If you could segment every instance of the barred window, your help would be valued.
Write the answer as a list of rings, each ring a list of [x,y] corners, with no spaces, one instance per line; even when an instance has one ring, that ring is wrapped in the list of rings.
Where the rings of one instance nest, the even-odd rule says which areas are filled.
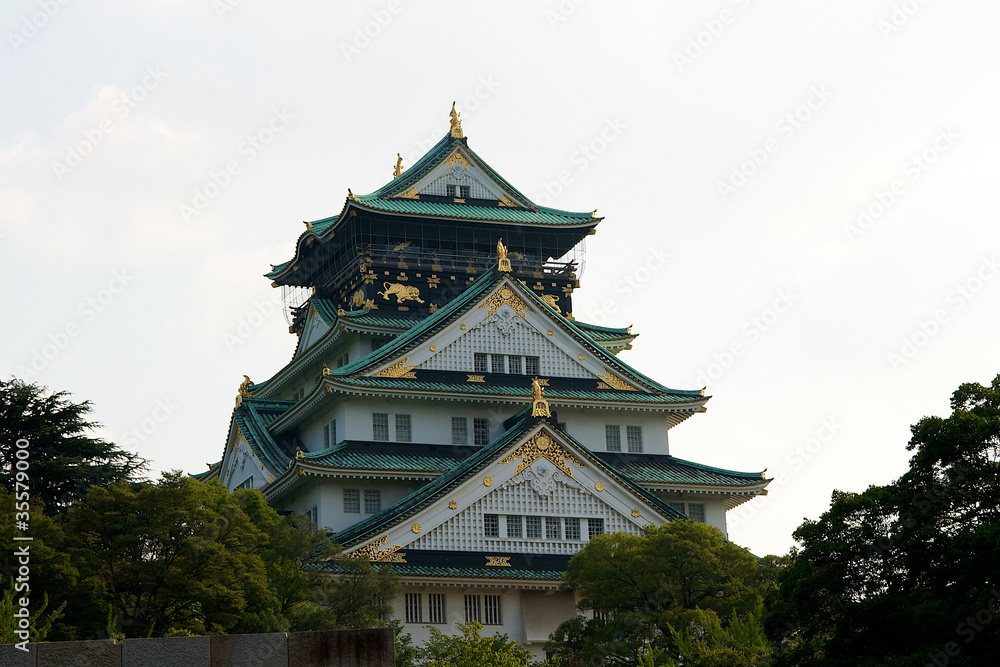
[[[395,440],[398,442],[411,442],[412,440],[411,415],[397,414],[395,416]]]
[[[324,426],[324,444],[325,448],[329,448],[336,444],[337,444],[336,425],[336,420],[333,420]]]
[[[380,490],[374,490],[366,489],[364,492],[364,503],[365,513],[370,514],[374,514],[381,511],[381,494]]]
[[[604,522],[603,518],[590,518],[588,521],[588,537],[591,538],[604,533]]]
[[[349,361],[349,355],[350,354],[346,353],[339,358],[338,357],[337,366],[339,368],[348,365]]]
[[[525,356],[525,372],[527,375],[536,376],[540,374],[540,365],[538,356]]]
[[[474,372],[479,373],[484,373],[488,372],[487,359],[488,355],[484,353],[474,353]]]
[[[627,426],[627,443],[628,451],[632,453],[641,453],[643,450],[642,426]]]
[[[446,184],[446,196],[453,197],[457,197],[457,186],[454,184]]]
[[[466,623],[474,621],[482,623],[481,595],[465,595],[465,621]]]
[[[459,193],[460,198],[469,198],[471,191],[471,186],[459,185],[458,187]]]
[[[405,622],[410,623],[422,623],[422,605],[421,594],[417,593],[405,593]]]
[[[445,603],[445,595],[432,593],[428,595],[429,611],[429,622],[439,624],[445,623],[446,614]]]
[[[324,447],[328,448],[332,446],[331,443],[330,424],[324,425],[323,435]]]
[[[505,373],[505,355],[492,354],[491,357],[491,372],[497,374],[501,374]]]
[[[526,526],[526,538],[542,538],[542,518],[537,516],[525,516]]]
[[[685,503],[681,501],[668,501],[665,503],[682,514],[685,514]]]
[[[253,488],[253,475],[252,475],[234,488],[238,489],[249,489]]]
[[[389,437],[388,414],[384,413],[373,413],[372,416],[373,436],[373,440],[378,441],[388,441]]]
[[[509,373],[514,374],[522,374],[522,358],[519,356],[508,356],[508,365]]]
[[[687,515],[692,519],[699,522],[704,523],[706,522],[705,515],[705,507],[703,503],[688,503],[687,507],[688,507]]]
[[[485,612],[483,621],[484,625],[502,625],[502,608],[500,595],[484,595],[484,602]]]
[[[487,537],[499,537],[499,519],[498,515],[492,514],[484,514],[484,535]]]
[[[507,515],[506,520],[507,536],[510,538],[519,538],[523,537],[522,516],[520,515]]]
[[[546,534],[546,538],[550,540],[561,540],[562,538],[561,521],[559,517],[546,517],[545,520]]]
[[[452,417],[452,444],[461,445],[468,444],[468,426],[466,417]]]
[[[474,418],[474,444],[478,446],[488,445],[490,442],[490,430],[489,419],[485,418]]]
[[[343,489],[343,504],[345,513],[360,513],[360,490],[356,489]]]
[[[565,525],[565,538],[568,540],[580,540],[581,536],[580,525],[580,519],[576,518],[568,517],[564,519]]]
[[[315,507],[311,508],[307,514],[311,523],[318,525],[318,506],[313,506]]]
[[[621,439],[620,426],[616,425],[606,425],[606,447],[607,451],[621,452]]]

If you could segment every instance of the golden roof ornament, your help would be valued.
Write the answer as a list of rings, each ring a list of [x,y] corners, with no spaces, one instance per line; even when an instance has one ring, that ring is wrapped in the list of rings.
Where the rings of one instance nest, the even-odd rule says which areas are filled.
[[[300,459],[300,460],[304,458],[304,454],[303,450],[299,447],[297,447],[296,455],[296,459]]]
[[[325,377],[331,376],[332,372],[326,363],[325,362],[322,366],[322,375]]]
[[[544,389],[539,382],[538,378],[534,378],[532,382],[532,417],[551,417],[550,409],[546,399],[544,397]]]
[[[404,170],[402,164],[403,161],[401,155],[397,152],[397,159],[394,170],[393,175],[394,179],[402,174]]]
[[[450,114],[451,120],[450,132],[452,138],[464,138],[464,134],[461,125],[460,113],[456,109],[454,100]]]
[[[510,261],[508,258],[508,252],[507,247],[503,245],[502,238],[500,238],[497,245],[498,261],[498,270],[504,272],[509,272],[512,270]]]
[[[350,200],[354,200],[357,198],[356,197],[350,188],[348,188],[348,197]]]
[[[253,384],[248,375],[244,375],[244,381],[239,385],[238,394],[236,398],[235,405],[237,408],[241,405],[243,398],[252,398],[253,394],[249,390],[250,386]]]

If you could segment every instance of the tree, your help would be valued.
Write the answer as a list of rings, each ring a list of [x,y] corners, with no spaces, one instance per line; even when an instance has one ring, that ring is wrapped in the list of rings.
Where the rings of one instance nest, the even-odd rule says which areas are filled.
[[[431,637],[422,649],[417,649],[420,656],[426,661],[427,667],[527,667],[530,659],[530,652],[520,647],[517,641],[510,641],[506,635],[498,633],[491,637],[481,637],[483,627],[480,623],[473,621],[458,626],[462,636],[448,636],[436,628],[430,627]]]
[[[744,549],[726,540],[718,529],[698,522],[687,520],[670,522],[660,527],[647,527],[642,535],[619,533],[597,536],[570,560],[563,589],[578,593],[580,611],[592,612],[592,618],[580,616],[560,624],[547,648],[568,663],[588,665],[635,665],[640,651],[651,646],[676,653],[677,641],[673,629],[679,630],[682,637],[692,627],[700,628],[709,619],[747,619],[752,612],[759,612],[760,598],[772,584],[768,576],[769,570],[758,565],[758,559]]]
[[[50,392],[44,387],[13,379],[0,382],[0,481],[4,488],[14,489],[18,451],[26,451],[31,494],[41,499],[49,512],[54,514],[65,510],[74,502],[82,499],[92,485],[103,486],[117,482],[135,480],[146,470],[147,462],[136,454],[121,449],[104,440],[87,434],[99,425],[88,418],[92,410],[91,402],[72,403],[67,392]],[[20,440],[27,440],[27,446],[20,448],[15,445]]]
[[[909,471],[889,485],[870,487],[862,493],[834,491],[830,509],[816,521],[806,521],[793,533],[800,544],[788,566],[778,573],[779,587],[769,601],[770,611],[764,622],[771,637],[780,643],[780,664],[881,665],[970,665],[991,663],[1000,648],[1000,624],[995,621],[1000,608],[1000,396],[1000,375],[988,386],[964,383],[952,394],[950,417],[925,417],[911,428]]]

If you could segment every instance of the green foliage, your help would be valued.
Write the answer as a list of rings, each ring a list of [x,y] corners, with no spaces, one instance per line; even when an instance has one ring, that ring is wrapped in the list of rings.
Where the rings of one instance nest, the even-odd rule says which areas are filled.
[[[663,665],[669,666],[691,664],[709,667],[751,667],[770,664],[771,647],[760,620],[762,608],[750,612],[742,620],[733,609],[728,623],[724,627],[716,612],[697,609],[691,623],[680,630],[671,628],[675,654],[679,656],[677,660],[664,656]]]
[[[18,619],[14,614],[22,608],[19,601],[22,597],[31,597],[31,591],[15,591],[15,582],[13,578],[0,599],[0,644],[14,644],[23,641],[15,632],[19,627]],[[64,602],[59,608],[46,612],[49,605],[48,594],[44,593],[40,604],[36,610],[29,615],[29,636],[28,641],[37,643],[45,640],[53,624],[63,616]]]
[[[912,427],[908,449],[914,452],[907,472],[892,484],[871,487],[861,493],[834,492],[830,509],[816,521],[805,521],[794,533],[802,548],[794,552],[789,566],[779,570],[779,589],[769,599],[765,625],[771,637],[779,643],[779,664],[882,665],[921,665],[944,658],[949,665],[986,664],[1000,651],[1000,622],[984,624],[975,620],[1000,586],[1000,429],[1000,379],[999,375],[990,386],[964,384],[953,394],[949,418],[925,417]],[[953,643],[953,655],[944,653],[949,642]]]
[[[759,598],[772,586],[773,568],[759,566],[757,557],[727,541],[718,529],[695,521],[675,521],[658,528],[648,526],[643,535],[617,533],[595,537],[570,560],[564,588],[579,595],[578,609],[593,613],[593,619],[580,616],[560,625],[547,648],[570,664],[593,665],[635,665],[641,652],[648,657],[650,649],[675,649],[676,640],[671,632],[671,627],[684,628],[704,621],[699,611],[712,612],[711,618],[745,618],[759,607]]]
[[[417,650],[421,659],[426,660],[427,667],[528,667],[531,653],[520,647],[517,641],[510,641],[506,635],[498,633],[491,637],[480,636],[484,626],[474,621],[458,626],[462,636],[447,636],[436,628],[430,627],[431,637],[422,649]]]
[[[91,485],[102,486],[117,482],[135,480],[147,469],[146,461],[138,456],[102,439],[87,434],[99,425],[87,418],[93,409],[90,402],[72,403],[67,392],[50,392],[44,387],[13,379],[0,382],[0,485],[7,489],[15,489],[16,441],[23,438],[29,441],[30,488],[31,496],[41,499],[50,514],[65,511],[72,503],[83,499]]]
[[[333,568],[337,571],[335,575],[321,575],[310,590],[308,598],[294,609],[291,614],[294,628],[304,630],[318,630],[381,627],[386,625],[392,614],[392,602],[396,595],[399,585],[398,575],[389,568],[377,568],[368,561],[343,557],[332,559]]]

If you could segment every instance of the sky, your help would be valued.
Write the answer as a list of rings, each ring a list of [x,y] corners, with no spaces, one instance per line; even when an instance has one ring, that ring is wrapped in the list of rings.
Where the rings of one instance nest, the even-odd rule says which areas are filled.
[[[348,189],[366,194],[390,180],[397,152],[408,167],[447,131],[451,102],[456,100],[470,147],[536,203],[606,216],[586,245],[586,261],[573,304],[578,321],[632,327],[640,336],[621,359],[668,386],[707,389],[709,409],[671,430],[671,454],[718,467],[769,473],[771,493],[729,512],[730,538],[760,555],[788,552],[795,527],[827,510],[833,490],[857,491],[893,480],[907,470],[909,427],[925,415],[949,415],[949,396],[963,382],[989,383],[999,372],[1000,229],[997,217],[1000,4],[985,0],[951,3],[912,0],[599,2],[595,0],[534,2],[169,0],[3,0],[0,13],[0,260],[5,268],[0,333],[0,377],[16,376],[92,401],[101,434],[151,460],[153,470],[200,471],[221,457],[241,375],[262,382],[288,362],[294,348],[276,291],[262,275],[291,256],[304,222],[340,212]]]

